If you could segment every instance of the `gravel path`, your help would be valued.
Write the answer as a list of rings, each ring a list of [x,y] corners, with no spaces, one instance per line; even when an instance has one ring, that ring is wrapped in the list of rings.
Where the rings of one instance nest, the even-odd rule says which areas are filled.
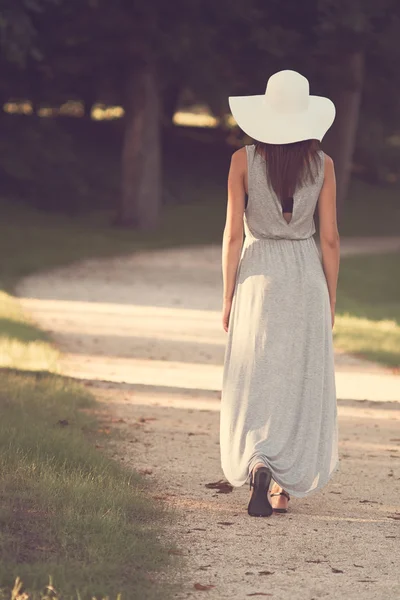
[[[63,353],[61,372],[85,380],[124,434],[112,447],[116,459],[145,472],[154,484],[154,492],[179,512],[178,526],[171,527],[170,536],[179,545],[187,563],[184,574],[176,574],[182,590],[177,599],[195,598],[202,594],[211,599],[242,600],[249,596],[270,596],[277,599],[356,598],[370,599],[399,598],[400,443],[399,378],[383,367],[342,354],[336,356],[340,442],[340,470],[323,490],[304,499],[290,499],[290,513],[265,519],[249,518],[246,511],[249,494],[247,485],[224,493],[205,485],[224,479],[219,460],[219,403],[225,335],[220,324],[221,295],[220,246],[207,246],[143,253],[121,258],[87,261],[24,279],[17,290],[22,302],[42,328],[48,330]],[[372,240],[342,242],[342,253],[371,252]],[[380,252],[400,249],[398,238],[373,242]],[[198,591],[194,585],[215,586]]]

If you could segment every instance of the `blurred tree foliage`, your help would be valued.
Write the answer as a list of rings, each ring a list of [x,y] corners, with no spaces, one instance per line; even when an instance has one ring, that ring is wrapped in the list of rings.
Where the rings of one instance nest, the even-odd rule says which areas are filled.
[[[125,110],[121,173],[122,177],[120,200],[117,207],[117,220],[121,225],[152,229],[158,222],[161,204],[162,172],[162,136],[167,135],[177,106],[183,101],[204,101],[222,121],[228,110],[227,96],[235,94],[263,93],[267,78],[276,70],[290,68],[304,73],[312,82],[312,93],[329,94],[337,105],[337,118],[326,139],[326,148],[336,161],[339,207],[345,198],[353,155],[367,166],[369,179],[380,180],[397,168],[398,147],[388,145],[388,136],[395,131],[399,121],[399,103],[397,95],[400,73],[400,51],[397,39],[400,32],[400,5],[397,0],[305,0],[286,0],[284,8],[280,0],[176,0],[169,2],[152,0],[0,0],[0,31],[2,35],[2,55],[0,61],[4,76],[0,85],[1,100],[11,97],[29,98],[35,107],[42,103],[58,105],[68,99],[83,100],[87,117],[95,101],[122,105]],[[71,170],[73,161],[63,161]]]
[[[24,199],[29,199],[32,204],[41,209],[52,210],[57,206],[67,213],[74,214],[84,205],[89,191],[83,165],[79,162],[71,136],[53,119],[42,119],[25,116],[3,118],[0,139],[1,172],[3,186],[3,190],[9,193],[17,193],[18,197]]]
[[[17,195],[21,198],[29,198],[31,203],[40,208],[49,209],[60,207],[67,212],[74,213],[84,201],[88,191],[84,173],[77,159],[71,136],[53,119],[39,119],[36,115],[10,117],[1,112],[0,125],[0,170],[3,193]],[[0,81],[0,100],[2,104],[11,98],[29,99],[35,108],[40,100],[51,101],[51,94],[45,94],[43,83],[46,79],[46,63],[44,50],[44,36],[40,26],[49,9],[60,7],[62,0],[0,0],[0,45],[1,49],[0,64],[3,76]]]
[[[318,10],[319,16],[317,28],[318,42],[314,58],[324,69],[320,69],[321,76],[325,82],[325,88],[336,104],[337,114],[334,125],[328,133],[325,142],[327,150],[334,157],[337,177],[339,213],[343,205],[347,192],[354,152],[358,147],[358,158],[377,166],[376,173],[383,173],[382,162],[390,153],[394,156],[397,152],[396,148],[389,149],[387,139],[378,133],[377,123],[385,121],[389,124],[388,114],[392,131],[398,124],[398,99],[394,97],[393,92],[400,82],[400,55],[397,41],[400,30],[400,6],[397,0],[318,0]],[[360,111],[363,116],[360,127]],[[383,153],[382,141],[386,147]],[[365,129],[369,130],[368,136]]]
[[[36,60],[41,60],[43,56],[40,50],[41,43],[35,23],[34,15],[42,15],[49,6],[58,4],[63,0],[0,0],[0,39],[2,55],[5,59],[20,66],[26,66],[27,61],[30,57]]]

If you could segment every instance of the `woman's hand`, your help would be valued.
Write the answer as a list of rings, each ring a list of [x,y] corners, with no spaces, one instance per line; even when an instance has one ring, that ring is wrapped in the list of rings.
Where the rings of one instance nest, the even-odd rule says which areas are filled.
[[[222,319],[223,327],[226,332],[228,332],[230,315],[232,303],[232,300],[226,299],[225,298],[223,302]]]

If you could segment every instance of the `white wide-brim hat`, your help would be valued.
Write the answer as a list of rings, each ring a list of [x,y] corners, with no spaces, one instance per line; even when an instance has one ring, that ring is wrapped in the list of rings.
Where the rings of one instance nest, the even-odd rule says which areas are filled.
[[[261,95],[241,96],[229,96],[229,103],[232,114],[240,128],[253,139],[272,144],[287,144],[310,139],[315,139],[321,141],[325,134],[331,126],[334,120],[336,111],[333,103],[329,98],[309,95],[309,81],[299,73],[291,70],[284,70],[274,74],[268,80],[265,94]]]

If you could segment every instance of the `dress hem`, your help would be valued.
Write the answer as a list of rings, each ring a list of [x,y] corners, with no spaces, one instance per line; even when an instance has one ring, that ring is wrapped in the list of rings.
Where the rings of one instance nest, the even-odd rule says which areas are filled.
[[[303,497],[309,496],[325,487],[333,477],[340,469],[340,459],[338,458],[333,469],[331,471],[325,481],[321,482],[314,488],[308,491],[304,492],[300,492],[296,491],[285,485],[279,479],[274,477],[273,471],[271,470],[273,480],[291,495],[294,497],[302,498]]]

